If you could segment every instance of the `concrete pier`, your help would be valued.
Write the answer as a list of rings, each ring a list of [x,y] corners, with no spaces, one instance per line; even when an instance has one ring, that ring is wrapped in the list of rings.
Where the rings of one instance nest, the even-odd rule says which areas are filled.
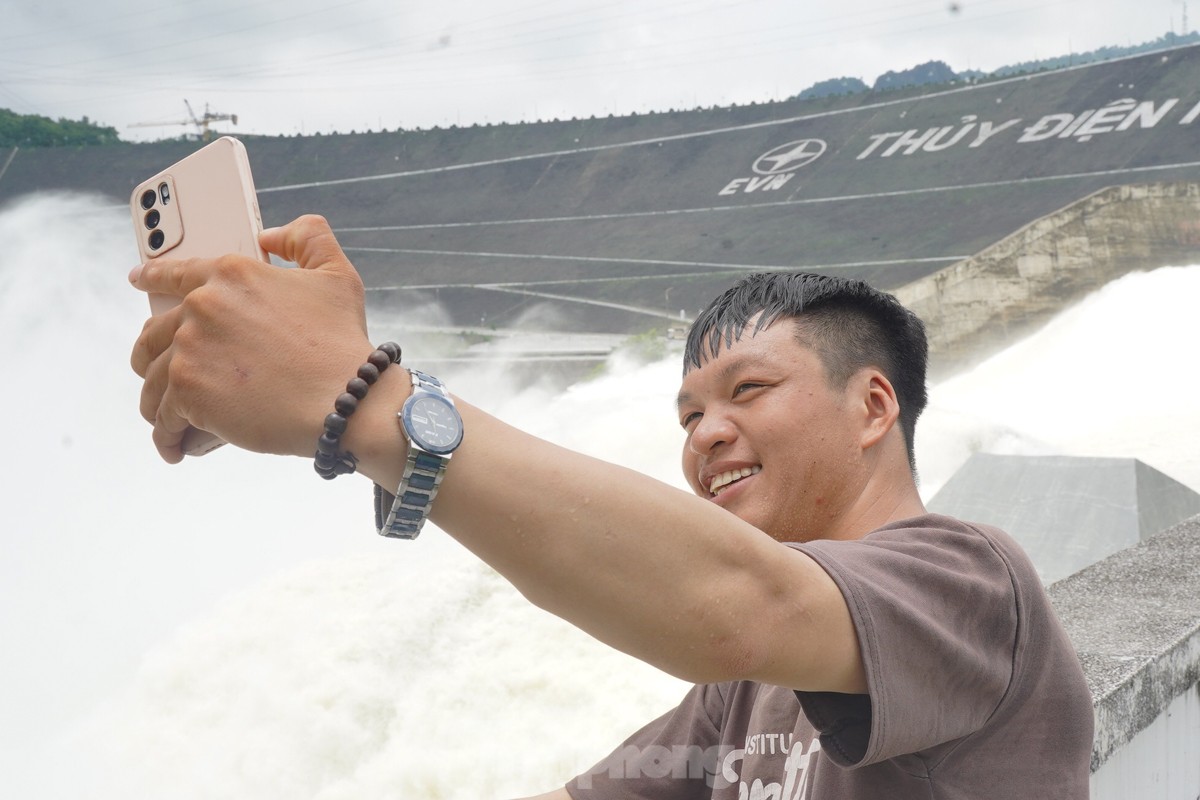
[[[927,323],[934,366],[943,373],[976,361],[1035,329],[1072,302],[1127,273],[1193,262],[1200,247],[1200,182],[1181,182],[1117,186],[1106,188],[1028,224],[997,243],[960,262],[894,290],[895,295]]]
[[[975,453],[926,505],[932,512],[995,525],[1013,536],[1028,553],[1045,585],[1056,582],[1200,513],[1200,494],[1137,459]]]

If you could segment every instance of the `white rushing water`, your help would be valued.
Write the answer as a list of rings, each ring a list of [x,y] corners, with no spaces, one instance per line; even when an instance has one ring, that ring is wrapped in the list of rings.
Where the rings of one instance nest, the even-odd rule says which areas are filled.
[[[0,793],[12,797],[496,798],[551,789],[602,756],[630,730],[675,703],[681,683],[612,651],[535,608],[434,528],[413,544],[376,537],[366,480],[319,481],[308,462],[251,455],[228,448],[171,469],[158,460],[136,408],[140,382],[128,368],[128,351],[146,313],[145,299],[125,283],[135,253],[124,211],[98,198],[57,195],[28,199],[0,210],[0,328],[3,344],[5,441],[0,568]],[[1135,456],[1181,481],[1200,488],[1198,373],[1189,367],[1200,335],[1194,304],[1200,293],[1200,267],[1184,267],[1126,276],[1068,310],[1037,335],[933,390],[931,406],[917,433],[924,492],[929,496],[973,450]],[[606,376],[561,392],[506,387],[502,375],[445,374],[455,392],[542,436],[680,485],[676,453],[682,439],[671,410],[680,370],[675,358],[644,366],[614,363]],[[371,320],[376,339],[395,334],[384,320]]]

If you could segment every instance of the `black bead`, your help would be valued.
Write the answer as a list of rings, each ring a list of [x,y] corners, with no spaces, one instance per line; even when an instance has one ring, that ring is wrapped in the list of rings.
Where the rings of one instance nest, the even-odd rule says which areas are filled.
[[[376,366],[368,362],[360,366],[358,370],[357,377],[372,385],[379,379],[380,371]]]
[[[317,446],[319,453],[337,454],[339,447],[339,437],[326,432],[319,437]]]
[[[378,349],[384,352],[388,357],[392,363],[400,364],[401,358],[401,348],[397,343],[389,341],[380,345]]]
[[[381,349],[377,349],[368,357],[367,362],[374,367],[381,373],[386,370],[391,362],[389,355]]]
[[[314,460],[318,470],[331,470],[336,462],[337,458],[336,454],[318,451],[314,456]]]
[[[369,390],[369,386],[368,382],[359,377],[355,377],[348,381],[346,388],[347,393],[354,395],[358,400],[364,399]]]
[[[326,433],[338,435],[342,434],[346,430],[347,424],[347,419],[339,414],[335,413],[331,413],[325,418],[324,425],[324,429]]]
[[[347,418],[353,414],[357,408],[358,400],[354,395],[347,393],[342,393],[335,401],[335,409],[337,413]]]

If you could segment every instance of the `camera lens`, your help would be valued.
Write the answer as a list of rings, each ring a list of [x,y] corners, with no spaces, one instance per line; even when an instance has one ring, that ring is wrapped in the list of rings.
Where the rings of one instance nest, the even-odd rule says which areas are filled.
[[[152,209],[147,212],[144,218],[145,225],[147,229],[155,229],[158,225],[161,219],[160,212],[156,209]]]
[[[160,230],[154,230],[149,237],[149,243],[151,250],[157,250],[162,247],[165,240],[165,234]]]
[[[155,191],[150,188],[142,193],[140,200],[143,209],[151,209],[155,203],[157,195]]]
[[[164,206],[165,205],[169,204],[171,198],[169,186],[165,181],[158,186],[159,195]]]

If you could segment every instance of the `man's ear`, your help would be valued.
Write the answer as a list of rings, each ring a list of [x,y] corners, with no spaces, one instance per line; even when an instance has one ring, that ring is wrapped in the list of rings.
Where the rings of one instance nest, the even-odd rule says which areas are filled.
[[[862,405],[863,421],[861,443],[864,450],[877,445],[895,426],[899,417],[899,402],[894,388],[885,375],[876,369],[865,369],[852,379],[858,391],[857,398]]]

